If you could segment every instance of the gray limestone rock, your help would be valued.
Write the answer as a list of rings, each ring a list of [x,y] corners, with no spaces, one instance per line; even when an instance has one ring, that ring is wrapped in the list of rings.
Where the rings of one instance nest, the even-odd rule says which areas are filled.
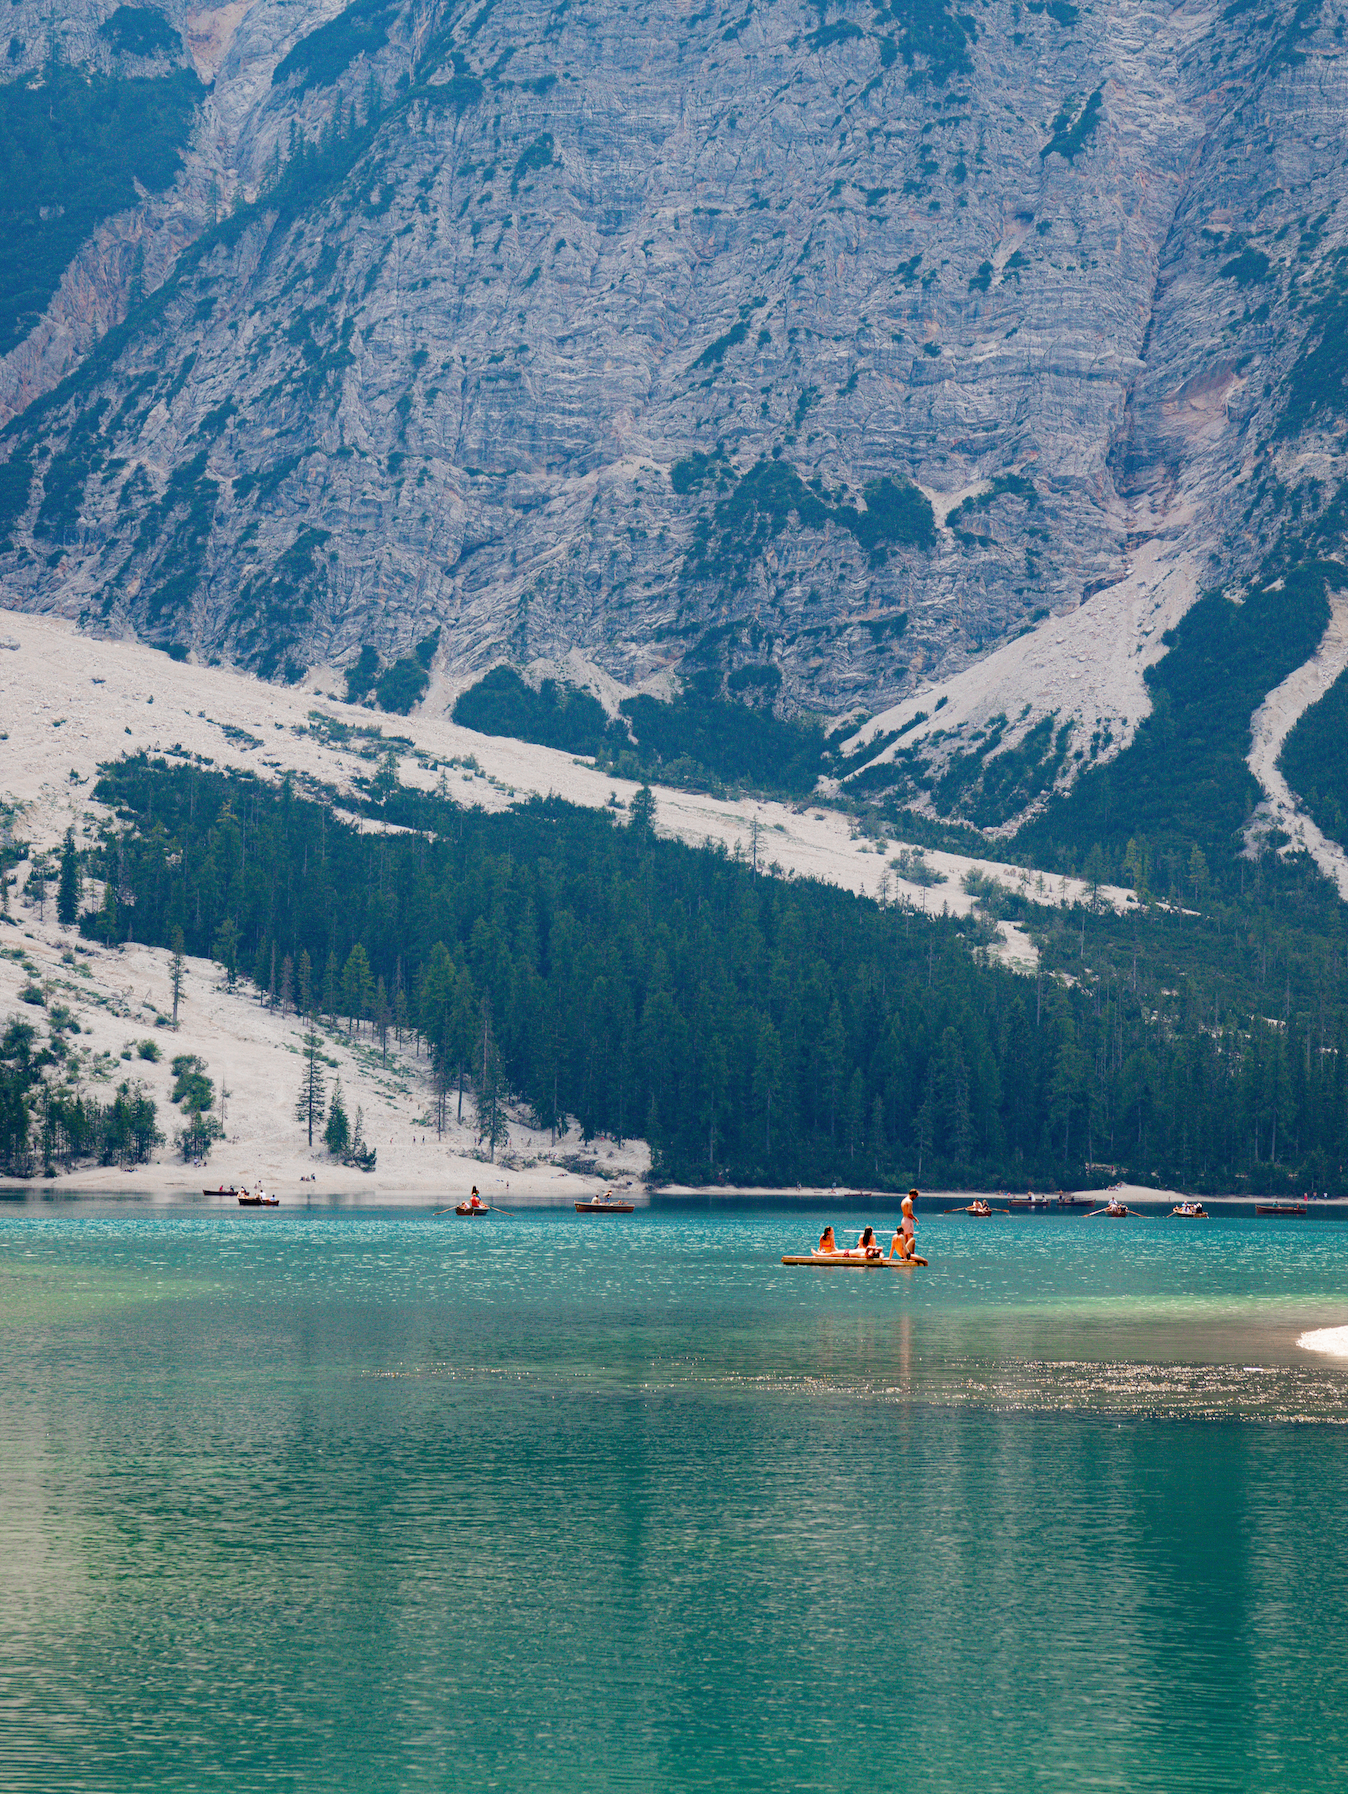
[[[1343,34],[1328,10],[1118,1],[1094,8],[996,3],[959,20],[934,0],[826,12],[787,0],[726,8],[490,0],[470,7],[258,3],[167,14],[208,90],[176,185],[103,223],[71,264],[45,316],[0,367],[10,469],[3,598],[288,677],[371,646],[391,660],[439,626],[438,692],[495,664],[583,659],[629,687],[676,672],[775,662],[788,710],[875,711],[1124,578],[1146,543],[1226,584],[1256,565],[1288,492],[1313,473],[1322,503],[1338,475],[1343,418],[1320,414],[1281,437],[1287,381],[1346,253]],[[75,8],[57,48],[68,59],[115,71],[98,8]],[[13,28],[39,41],[38,9],[22,0]]]

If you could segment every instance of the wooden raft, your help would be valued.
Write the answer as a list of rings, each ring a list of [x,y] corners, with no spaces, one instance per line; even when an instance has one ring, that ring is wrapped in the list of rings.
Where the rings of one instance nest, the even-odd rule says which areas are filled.
[[[908,1269],[929,1264],[925,1258],[915,1256],[911,1259],[879,1258],[866,1259],[857,1257],[808,1255],[804,1256],[784,1256],[781,1261],[785,1266],[808,1266],[824,1268],[874,1269],[879,1268]]]

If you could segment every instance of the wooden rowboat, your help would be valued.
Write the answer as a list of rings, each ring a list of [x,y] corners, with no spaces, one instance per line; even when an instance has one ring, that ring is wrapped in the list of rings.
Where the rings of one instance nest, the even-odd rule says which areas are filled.
[[[784,1256],[781,1261],[784,1266],[810,1266],[820,1268],[874,1269],[879,1268],[910,1269],[919,1266],[927,1266],[928,1261],[920,1256],[906,1259],[878,1257],[874,1258],[849,1257],[842,1255],[832,1256],[813,1254],[802,1256]]]
[[[1306,1204],[1294,1202],[1275,1202],[1266,1204],[1256,1204],[1256,1215],[1276,1217],[1305,1217],[1308,1212]]]
[[[240,1193],[237,1198],[239,1206],[258,1207],[277,1207],[280,1203],[279,1197],[274,1195],[270,1196],[262,1193],[255,1195]]]
[[[222,1185],[215,1189],[203,1189],[203,1195],[209,1197],[219,1196],[224,1197],[238,1196],[247,1192],[241,1192],[234,1186],[226,1187]]]
[[[474,1206],[471,1202],[457,1204],[454,1211],[457,1216],[466,1217],[480,1217],[488,1214],[492,1211],[486,1206],[481,1204]]]
[[[630,1214],[634,1212],[635,1204],[629,1202],[607,1201],[594,1199],[583,1201],[576,1201],[574,1205],[577,1214]]]

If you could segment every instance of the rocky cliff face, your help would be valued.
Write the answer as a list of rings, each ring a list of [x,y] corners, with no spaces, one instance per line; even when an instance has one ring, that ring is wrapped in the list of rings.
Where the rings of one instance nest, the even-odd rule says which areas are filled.
[[[14,79],[50,81],[53,55],[119,80],[191,71],[203,83],[173,182],[101,220],[0,370],[9,462],[0,473],[3,599],[288,677],[371,646],[390,660],[439,627],[441,668],[458,680],[499,660],[560,662],[571,650],[626,685],[707,667],[790,708],[875,711],[1063,619],[1100,591],[1128,592],[1121,666],[1200,590],[1246,576],[1289,507],[1323,507],[1340,469],[1343,381],[1335,356],[1347,246],[1343,22],[1320,5],[986,4],[958,16],[934,0],[861,6],[617,4],[256,4],[164,13],[169,38],[153,47],[95,5],[81,6],[54,41],[31,0],[14,8]],[[1082,717],[1098,752],[1123,739],[1141,700],[1126,678],[1055,692],[1056,676],[1029,681],[1008,741],[1050,713]]]

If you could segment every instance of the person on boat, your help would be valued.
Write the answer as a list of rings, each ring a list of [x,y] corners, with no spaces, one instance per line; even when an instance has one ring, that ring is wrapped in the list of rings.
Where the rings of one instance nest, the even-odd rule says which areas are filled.
[[[911,1189],[902,1201],[902,1220],[891,1241],[889,1257],[912,1258],[915,1254],[915,1231],[916,1227],[914,1203],[918,1193],[916,1189]]]
[[[827,1225],[823,1231],[816,1252],[820,1254],[833,1254],[839,1251],[835,1236],[833,1225]]]
[[[477,1187],[473,1186],[471,1192],[469,1206],[475,1209],[482,1207],[482,1204]]]
[[[989,1204],[984,1199],[975,1199],[968,1209],[971,1214],[982,1217],[990,1216],[991,1212]]]

